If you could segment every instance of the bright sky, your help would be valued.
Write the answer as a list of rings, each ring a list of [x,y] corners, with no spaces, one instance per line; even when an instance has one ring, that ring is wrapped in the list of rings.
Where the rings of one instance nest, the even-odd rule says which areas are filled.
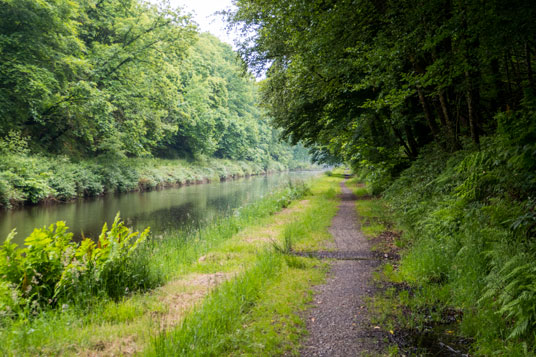
[[[181,7],[185,13],[192,12],[194,21],[199,25],[201,32],[209,32],[216,36],[223,41],[234,46],[234,42],[238,37],[238,35],[232,33],[228,34],[225,28],[226,24],[222,15],[215,14],[215,12],[232,9],[234,6],[231,0],[168,0],[173,7]],[[152,2],[157,2],[157,0],[149,0]]]

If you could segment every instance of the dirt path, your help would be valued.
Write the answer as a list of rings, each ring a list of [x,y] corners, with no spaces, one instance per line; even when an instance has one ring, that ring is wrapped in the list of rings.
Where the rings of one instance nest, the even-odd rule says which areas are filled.
[[[315,288],[314,306],[309,312],[307,323],[309,334],[301,351],[301,356],[367,356],[381,354],[383,334],[371,325],[366,306],[366,298],[372,295],[373,289],[371,281],[372,273],[378,262],[373,259],[368,241],[361,232],[355,207],[356,196],[346,187],[345,182],[341,183],[342,192],[339,210],[332,223],[330,233],[334,236],[338,252],[346,258],[335,260],[332,265],[330,275],[325,284]]]

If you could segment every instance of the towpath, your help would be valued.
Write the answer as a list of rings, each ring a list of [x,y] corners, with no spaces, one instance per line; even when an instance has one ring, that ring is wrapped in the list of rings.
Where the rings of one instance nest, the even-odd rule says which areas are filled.
[[[334,218],[330,230],[335,239],[337,252],[326,255],[331,258],[335,258],[332,263],[330,274],[325,284],[316,287],[313,305],[307,316],[307,327],[309,334],[303,344],[301,355],[306,357],[311,356],[372,356],[381,354],[383,343],[383,337],[382,332],[371,324],[367,307],[367,298],[372,295],[374,288],[372,284],[372,273],[378,264],[371,252],[369,243],[360,228],[355,206],[357,198],[349,188],[342,182],[341,202],[338,213]],[[318,255],[323,256],[319,251]]]

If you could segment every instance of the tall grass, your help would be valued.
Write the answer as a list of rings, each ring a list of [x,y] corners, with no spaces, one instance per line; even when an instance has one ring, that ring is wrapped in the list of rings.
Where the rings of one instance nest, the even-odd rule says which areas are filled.
[[[291,202],[304,196],[310,191],[305,183],[301,182],[290,185],[267,195],[258,201],[243,207],[229,215],[218,218],[203,228],[187,232],[176,232],[168,234],[160,238],[155,238],[149,241],[149,248],[143,253],[149,256],[150,270],[159,272],[164,280],[168,280],[181,273],[182,269],[187,267],[193,262],[231,237],[245,227],[257,222],[262,218],[273,214],[288,206]]]

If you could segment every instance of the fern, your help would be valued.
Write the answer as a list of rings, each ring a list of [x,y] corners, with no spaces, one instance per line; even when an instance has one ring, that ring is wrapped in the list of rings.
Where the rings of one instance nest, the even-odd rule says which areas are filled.
[[[489,301],[493,301],[497,308],[497,313],[510,321],[512,325],[508,338],[511,339],[526,337],[536,329],[536,267],[533,262],[535,257],[531,254],[525,253],[521,253],[510,258],[502,268],[496,266],[492,273],[488,276],[486,290],[480,302]]]

